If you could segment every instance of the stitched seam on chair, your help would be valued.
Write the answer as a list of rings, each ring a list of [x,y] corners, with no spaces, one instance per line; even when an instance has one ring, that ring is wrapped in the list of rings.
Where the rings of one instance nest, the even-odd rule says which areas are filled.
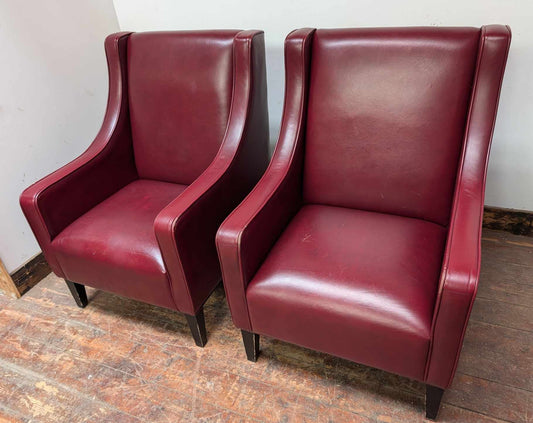
[[[296,141],[293,146],[289,157],[288,164],[285,168],[282,176],[267,198],[262,201],[259,207],[256,208],[254,215],[250,217],[239,233],[237,243],[237,248],[238,264],[240,272],[243,277],[243,285],[244,283],[244,274],[241,256],[242,243],[242,239],[249,226],[264,207],[278,191],[280,187],[285,181],[294,161],[294,157],[295,153],[301,133],[304,111],[303,113],[306,86],[305,79],[305,42],[315,31],[313,30],[300,40],[302,54],[301,57],[301,67],[302,93],[299,105],[299,121],[295,137]],[[243,288],[242,292],[243,300],[248,315],[249,325],[253,330],[246,296],[247,284]],[[274,164],[273,159],[264,175],[266,176]],[[281,128],[287,119],[284,111]],[[259,182],[249,195],[258,190]],[[286,87],[287,85],[287,74],[286,76]],[[285,102],[288,100],[285,97]]]
[[[192,310],[194,306],[188,285],[178,247],[176,241],[175,228],[184,217],[189,214],[194,205],[200,201],[210,191],[221,183],[221,178],[226,175],[229,170],[235,163],[235,159],[242,148],[242,142],[239,143],[230,159],[225,161],[224,168],[220,171],[217,179],[192,202],[183,213],[173,219],[170,223],[172,227],[171,233],[173,234],[172,241],[178,262],[180,271],[187,291],[189,295],[189,299]],[[251,97],[250,93],[252,85],[251,67],[252,67],[251,47],[252,39],[261,32],[257,32],[250,38],[244,39],[245,47],[248,51],[249,58],[250,62],[248,67],[250,74],[246,96],[247,96],[247,106],[246,119],[238,137],[242,140],[245,137],[247,128],[247,120],[251,105]],[[231,114],[234,108],[234,100],[232,97],[232,102],[230,108],[230,116],[225,136],[217,154],[210,165],[197,180],[207,173],[210,169],[220,158],[228,133],[228,129],[230,126]],[[234,91],[236,85],[234,81]]]
[[[154,232],[156,236],[156,240],[158,244],[158,246],[161,252],[161,255],[165,269],[165,272],[167,281],[168,289],[169,289],[172,302],[174,305],[176,310],[178,310],[174,296],[172,285],[171,277],[168,266],[165,259],[164,255],[162,251],[161,245],[157,236],[157,232],[155,230],[155,226],[154,228]],[[167,222],[167,231],[171,231],[172,229],[171,221],[169,225]]]
[[[458,175],[458,181],[454,196],[454,201],[452,214],[449,227],[449,238],[446,247],[445,255],[443,259],[443,268],[441,277],[439,281],[436,303],[432,324],[430,343],[427,355],[426,362],[425,375],[424,379],[428,380],[430,365],[433,352],[435,333],[442,301],[442,297],[445,290],[445,285],[448,278],[449,264],[451,254],[448,248],[452,243],[454,236],[454,230],[458,207],[459,206],[458,195],[461,191],[463,180],[462,176],[465,164],[466,155],[468,144],[468,140],[472,116],[472,113],[477,95],[477,89],[481,62],[485,41],[484,35],[485,29],[481,27],[478,54],[476,62],[476,68],[472,93],[472,97],[470,101],[468,117],[465,130],[463,149],[462,151],[460,169]]]
[[[41,222],[41,224],[46,230],[48,237],[49,238],[47,242],[49,246],[49,249],[52,241],[52,239],[43,218],[39,208],[37,204],[37,200],[38,194],[37,194],[35,195],[34,196],[34,201],[32,201],[32,208],[35,210],[38,217]],[[66,276],[64,271],[59,261],[56,256],[56,255],[51,253],[54,259],[55,263],[59,268],[64,278]],[[46,257],[47,254],[44,251],[44,247],[43,249],[43,253]]]
[[[242,265],[240,255],[240,249],[241,239],[242,233],[240,233],[238,238],[237,245],[237,256],[238,266],[240,270],[241,275],[243,274],[242,269]],[[244,302],[248,316],[249,323],[250,329],[251,327],[251,323],[250,319],[247,305],[246,300],[246,298],[244,298]],[[227,298],[228,306],[230,307],[230,311],[231,313],[231,308],[230,304],[231,304],[230,296],[228,294]],[[223,271],[223,267],[222,262],[220,259],[221,271],[222,273]],[[252,190],[252,193],[255,189],[255,186]]]
[[[482,219],[483,213],[484,193],[486,182],[486,175],[488,167],[488,156],[490,153],[490,149],[496,121],[496,116],[502,85],[506,60],[510,46],[510,42],[508,42],[500,69],[499,86],[497,92],[496,101],[494,106],[491,131],[489,137],[487,156],[484,166],[484,171],[482,181],[483,185],[481,194],[480,209],[479,213],[480,217],[478,228],[478,242],[476,262],[476,274],[479,275],[480,263],[480,253],[481,247],[480,240],[482,229]],[[447,387],[451,383],[458,364],[459,356],[469,318],[475,299],[477,288],[476,284],[465,318],[465,322],[460,339],[451,373],[447,383]],[[476,80],[474,86],[474,96],[477,96],[477,88],[482,59],[486,42],[491,36],[486,34],[486,29],[482,28],[480,52],[478,59],[478,68],[476,72]],[[425,380],[429,376],[429,372],[434,343],[433,341],[436,324],[439,315],[440,307],[440,302],[439,302],[434,321],[434,326],[432,331],[431,344],[426,365],[426,373]],[[472,280],[476,281],[479,277],[472,277],[472,267],[469,272],[468,283],[469,288],[472,284]],[[449,256],[448,256],[443,280],[446,281],[448,273]],[[471,113],[469,116],[466,134],[468,134],[470,129]],[[458,204],[455,205],[453,216],[453,223],[455,223],[456,212]],[[475,102],[474,97],[471,104],[471,111]],[[450,244],[453,237],[453,231],[450,237]],[[460,184],[462,187],[463,181],[461,177]],[[444,291],[444,282],[441,290]],[[510,32],[508,26],[505,28]],[[461,176],[464,164],[461,169]]]
[[[86,161],[63,177],[55,181],[51,184],[45,187],[35,195],[37,203],[40,196],[45,194],[50,188],[63,181],[70,179],[73,174],[86,167],[90,164],[106,150],[110,148],[110,141],[114,134],[118,123],[124,111],[122,105],[124,92],[123,88],[122,73],[122,66],[120,62],[120,57],[118,43],[120,39],[131,34],[131,32],[117,37],[113,40],[115,41],[114,48],[117,54],[119,66],[119,83],[117,88],[120,92],[120,98],[118,111],[115,116],[113,116],[114,121],[113,121],[109,136],[106,142],[97,151],[91,152],[92,145],[88,147],[86,151],[72,161],[67,164],[56,171],[57,172],[69,166],[75,161],[82,158],[85,155],[93,154]],[[39,210],[39,215],[43,223],[45,222]],[[46,224],[45,226],[49,234],[50,232]],[[107,111],[104,120],[108,116]],[[98,138],[99,134],[95,137]]]
[[[486,183],[486,177],[488,166],[490,151],[496,120],[499,101],[505,69],[506,58],[507,58],[510,46],[510,42],[508,42],[501,64],[499,82],[494,109],[492,115],[493,116],[487,151],[487,158],[484,165],[483,182],[483,187],[481,195],[480,210],[480,217],[478,231],[478,241],[476,273],[478,277],[472,278],[472,273],[469,274],[469,285],[471,285],[474,280],[475,287],[466,316],[465,322],[456,354],[456,357],[451,375],[448,381],[448,385],[451,383],[458,364],[459,356],[466,331],[467,325],[476,296],[478,286],[476,282],[479,277],[479,272],[481,263],[481,245],[482,223],[484,203],[484,195]],[[506,26],[508,32],[510,27]],[[490,38],[490,35],[485,38]]]
[[[234,49],[235,47],[234,40],[232,48],[232,56],[233,62],[232,66],[233,70],[232,83],[232,96],[229,113],[228,114],[228,120],[222,140],[224,141],[227,137],[230,126],[232,112],[234,107],[235,93],[235,70]],[[171,243],[175,251],[183,281],[186,281],[185,274],[183,270],[182,262],[180,258],[174,233],[174,227],[176,218],[167,223],[167,229],[164,233],[170,233],[172,238]],[[178,309],[173,290],[172,278],[171,277],[168,266],[165,259],[164,254],[162,254],[163,261],[167,270],[168,277],[167,278],[172,301],[174,304],[176,309]],[[222,142],[213,161],[210,165],[217,159],[223,146],[224,142]],[[185,282],[185,287],[189,297],[191,297],[190,291],[188,286]],[[191,298],[190,302],[190,306],[194,311],[194,305]],[[159,247],[162,250],[157,234],[154,227]],[[179,197],[176,197],[170,204]]]
[[[124,93],[122,75],[122,66],[120,62],[120,54],[118,44],[121,38],[129,36],[131,32],[123,33],[114,38],[114,49],[118,57],[119,75],[119,82],[116,89],[120,91],[120,98],[118,111],[114,117],[114,121],[110,130],[110,135],[105,144],[101,146],[99,150],[90,153],[92,145],[88,147],[86,151],[72,161],[58,169],[56,172],[71,165],[75,161],[86,155],[93,154],[86,161],[61,178],[48,185],[41,190],[34,194],[32,202],[32,208],[34,208],[42,226],[44,228],[49,239],[47,244],[51,244],[53,238],[41,212],[40,208],[38,204],[41,195],[45,195],[48,190],[59,183],[70,179],[74,173],[87,166],[91,163],[104,152],[104,150],[108,149],[110,144],[110,140],[113,136],[123,111],[122,103]],[[55,254],[51,254],[54,258],[57,265],[65,277],[66,275],[60,263]],[[104,123],[107,116],[107,110],[104,119]],[[95,140],[100,135],[97,134]],[[111,97],[111,91],[108,96]]]
[[[188,297],[187,299],[192,310],[194,310],[194,304],[192,300],[192,296],[188,285],[179,250],[176,242],[175,229],[179,221],[207,192],[213,188],[220,179],[220,174],[218,179],[205,190],[201,195],[197,197],[181,215],[176,217],[169,222],[169,233],[172,234],[172,242],[178,263],[179,270],[183,280]],[[235,54],[233,54],[234,63],[233,64],[233,76],[232,99],[230,107],[228,122],[221,146],[211,164],[202,174],[205,174],[209,169],[219,158],[231,125],[231,118],[234,108],[235,102],[236,80],[236,74],[235,69],[236,67]],[[222,170],[222,174],[226,173],[230,165],[226,163],[226,168]],[[230,160],[231,162],[233,160],[238,150],[238,147]],[[243,139],[244,131],[243,129],[240,134],[240,138]],[[235,51],[235,41],[234,39],[233,51]],[[172,297],[175,304],[174,295]],[[248,105],[246,109],[250,109]],[[241,143],[237,146],[240,147]]]

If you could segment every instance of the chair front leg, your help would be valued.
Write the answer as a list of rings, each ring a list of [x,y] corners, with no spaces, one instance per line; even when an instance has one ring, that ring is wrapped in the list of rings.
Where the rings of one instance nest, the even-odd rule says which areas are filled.
[[[185,314],[186,318],[194,340],[196,345],[200,347],[204,347],[207,341],[205,322],[203,308],[201,308],[199,312],[195,315],[191,315]]]
[[[242,330],[242,336],[248,361],[256,362],[258,358],[259,352],[259,335],[248,331]]]
[[[81,308],[87,307],[88,301],[85,286],[68,280],[65,280],[66,283],[77,305]]]
[[[444,389],[429,385],[426,385],[426,418],[433,420],[436,419],[439,411],[442,398],[444,393]]]

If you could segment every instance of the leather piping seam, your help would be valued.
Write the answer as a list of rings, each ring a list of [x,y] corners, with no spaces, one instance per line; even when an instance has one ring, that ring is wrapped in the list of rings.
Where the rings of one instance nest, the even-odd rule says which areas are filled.
[[[296,141],[293,146],[286,166],[274,189],[272,189],[267,198],[264,199],[256,209],[253,215],[248,218],[248,220],[239,232],[237,242],[237,252],[239,269],[242,276],[243,288],[241,294],[243,298],[243,304],[245,304],[249,322],[249,327],[253,330],[251,319],[247,302],[246,292],[248,283],[245,284],[243,267],[242,262],[242,239],[249,226],[264,207],[272,198],[286,179],[294,161],[295,152],[298,145],[298,141],[300,137],[303,124],[303,115],[304,101],[306,97],[305,74],[305,44],[307,40],[310,40],[316,29],[312,29],[306,36],[301,38],[300,42],[302,54],[301,57],[301,82],[301,89],[302,93],[299,104],[299,121],[295,136]],[[274,160],[272,160],[264,174],[267,175],[274,165]],[[281,127],[283,128],[287,120],[287,116],[283,112],[283,118]],[[258,190],[259,182],[254,188],[250,194]],[[288,99],[285,98],[285,105]],[[288,79],[286,75],[286,81]]]
[[[86,155],[91,155],[84,162],[61,178],[48,185],[41,190],[35,193],[33,197],[35,206],[38,209],[41,220],[45,225],[45,227],[50,237],[50,243],[54,237],[51,236],[48,228],[37,204],[41,195],[44,195],[47,191],[60,182],[70,179],[73,174],[86,167],[103,154],[104,151],[110,148],[110,142],[114,135],[119,121],[124,111],[122,105],[124,93],[122,75],[122,66],[120,62],[120,54],[118,46],[118,42],[124,37],[130,36],[131,32],[118,36],[115,40],[114,46],[117,54],[119,67],[119,85],[117,89],[120,93],[120,99],[118,110],[116,113],[112,114],[112,126],[110,129],[110,133],[104,145],[103,145],[96,151],[90,153],[92,145],[87,148],[82,154],[56,171],[56,173],[69,166],[75,161]],[[108,116],[106,111],[104,119]],[[95,137],[98,138],[98,133]]]
[[[177,216],[168,222],[166,234],[170,234],[173,249],[178,263],[179,272],[184,283],[187,294],[186,300],[189,304],[191,310],[195,310],[190,289],[188,285],[183,265],[176,240],[175,230],[181,217],[198,202],[214,185],[214,183],[199,196],[194,200],[180,216]],[[208,167],[196,180],[198,180],[218,159],[231,125],[231,118],[235,103],[236,81],[235,39],[236,40],[238,34],[234,37],[232,51],[233,65],[232,63],[233,77],[232,98],[228,115],[228,120],[222,141],[215,157]],[[174,294],[172,287],[173,285],[171,276],[169,273],[169,285],[172,299],[177,309],[178,309]],[[163,257],[163,259],[166,268],[168,268]]]
[[[120,92],[120,98],[118,110],[114,115],[110,114],[112,121],[112,126],[110,129],[110,133],[104,145],[101,146],[99,150],[89,153],[91,149],[91,145],[79,156],[74,159],[51,174],[58,172],[69,166],[75,161],[86,155],[93,154],[89,157],[85,161],[65,175],[35,193],[32,197],[31,205],[39,219],[41,225],[48,236],[47,244],[50,244],[56,236],[52,237],[51,232],[41,212],[39,205],[39,199],[52,187],[63,181],[69,180],[73,174],[86,167],[103,154],[104,151],[109,148],[111,139],[114,135],[119,121],[124,111],[122,106],[124,93],[123,87],[124,83],[122,76],[122,65],[120,61],[120,57],[119,42],[122,38],[130,36],[133,32],[122,33],[114,39],[114,49],[118,58],[119,76],[119,82],[116,90]],[[42,251],[45,256],[49,254],[53,256],[55,263],[59,268],[63,277],[67,277],[56,255],[51,252],[46,253]],[[108,115],[106,110],[103,121],[104,123]],[[109,100],[111,97],[111,90],[108,95]],[[42,181],[48,177],[44,177],[37,182]],[[94,139],[98,138],[99,132]]]
[[[465,165],[466,149],[466,141],[468,140],[472,116],[472,112],[478,92],[477,90],[482,59],[486,42],[491,36],[486,34],[486,27],[481,27],[481,39],[477,63],[475,81],[473,89],[473,97],[471,101],[468,120],[465,135],[465,147],[463,151],[461,169],[459,175],[459,185],[455,194],[459,193],[464,181],[462,177],[463,171]],[[483,186],[481,194],[478,231],[478,239],[476,253],[476,274],[479,274],[480,264],[480,241],[482,229],[481,223],[483,214],[484,192],[486,181],[486,174],[488,166],[488,155],[485,160],[483,177],[482,178]],[[446,386],[450,385],[458,363],[459,355],[462,345],[471,310],[475,299],[475,291],[471,298],[469,306],[467,310],[460,340],[457,349],[453,367]],[[442,301],[442,294],[435,313],[432,326],[431,343],[426,364],[425,376],[424,381],[428,379],[434,345],[434,337]],[[505,59],[501,64],[498,90],[493,113],[491,133],[490,132],[488,147],[488,154],[490,154],[490,148],[496,120],[496,112],[497,110],[505,66]],[[445,283],[448,278],[450,254],[448,251],[443,269],[442,282],[443,280],[441,295],[445,289]],[[454,235],[454,230],[457,211],[459,207],[459,201],[454,206],[450,228],[450,235],[449,244],[451,245]],[[472,284],[477,278],[472,276],[473,268],[474,267],[470,266],[467,285],[469,288]],[[508,42],[504,56],[506,58],[509,50],[509,44]],[[509,32],[509,26],[506,27]]]
[[[228,159],[224,159],[224,163],[223,167],[219,172],[217,179],[211,183],[209,187],[202,192],[199,196],[194,199],[184,211],[169,222],[168,227],[172,235],[172,242],[182,277],[185,284],[186,290],[189,294],[187,299],[189,302],[192,310],[194,310],[194,306],[187,281],[180,254],[176,241],[175,230],[179,223],[205,195],[221,183],[221,179],[230,169],[235,162],[235,159],[242,147],[242,141],[238,145],[234,150],[233,155]],[[252,50],[251,46],[254,37],[263,32],[255,32],[253,35],[242,40],[245,44],[244,48],[248,50],[249,62],[248,68],[249,78],[246,96],[246,113],[244,125],[241,127],[240,136],[240,141],[245,137],[248,124],[248,118],[251,105],[250,101],[251,97],[250,93],[253,85],[252,76]],[[231,124],[232,112],[234,108],[235,100],[233,96],[230,108],[229,117],[225,135],[216,156],[208,167],[196,180],[200,179],[209,169],[215,163],[222,160],[220,156],[224,146]],[[236,88],[236,76],[234,72],[233,94]],[[238,39],[240,32],[234,37],[234,49],[235,47],[235,41]],[[235,54],[234,56],[234,70],[236,67]]]
[[[474,282],[475,286],[465,318],[465,322],[461,336],[460,342],[456,352],[456,356],[451,374],[447,384],[450,385],[457,367],[460,353],[466,331],[469,318],[475,299],[477,291],[477,285],[476,280],[478,280],[479,276],[475,277],[476,274],[479,275],[481,260],[481,246],[482,224],[484,201],[484,194],[486,183],[486,175],[487,171],[491,145],[496,121],[496,117],[504,74],[506,60],[504,59],[501,64],[499,80],[499,86],[497,92],[493,113],[491,129],[488,146],[487,147],[487,157],[485,161],[483,173],[483,187],[481,191],[480,209],[479,213],[478,242],[477,255],[476,272],[473,278],[472,275],[472,268],[469,277],[469,286]],[[510,47],[510,43],[507,43],[505,53],[503,57],[506,58]],[[488,40],[491,36],[487,35],[484,40]],[[508,32],[510,27],[506,26]]]
[[[428,350],[424,380],[427,380],[433,351],[435,333],[442,301],[442,297],[445,290],[445,286],[448,276],[450,257],[450,251],[448,251],[448,246],[452,245],[454,234],[455,223],[459,206],[458,195],[461,191],[463,183],[463,172],[465,165],[466,154],[473,109],[477,95],[477,90],[479,78],[481,61],[483,54],[485,42],[485,36],[484,38],[485,29],[481,28],[480,38],[473,86],[465,132],[462,151],[460,168],[458,174],[458,180],[454,195],[454,199],[453,210],[451,216],[449,228],[449,236],[443,261],[442,275],[440,279],[439,288],[437,292],[438,300],[432,323],[430,345]]]

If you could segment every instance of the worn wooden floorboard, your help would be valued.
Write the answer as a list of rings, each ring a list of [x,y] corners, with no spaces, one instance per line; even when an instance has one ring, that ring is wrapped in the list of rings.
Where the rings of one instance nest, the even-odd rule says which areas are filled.
[[[239,331],[233,327],[222,289],[218,288],[207,304],[205,314],[209,340],[204,350],[194,345],[185,318],[175,312],[89,289],[89,306],[84,309],[77,308],[63,281],[51,274],[19,301],[0,295],[0,422],[348,422],[424,422],[424,387],[420,383],[361,365],[263,337],[259,362],[246,362]],[[533,422],[533,244],[529,238],[488,230],[483,235],[482,277],[453,387],[446,392],[439,422]]]

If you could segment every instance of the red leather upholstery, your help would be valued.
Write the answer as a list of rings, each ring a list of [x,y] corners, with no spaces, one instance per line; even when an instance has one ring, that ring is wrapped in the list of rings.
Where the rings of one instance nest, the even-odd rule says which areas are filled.
[[[432,343],[426,367],[426,381],[432,385],[445,387],[451,385],[462,343],[464,334],[477,289],[479,277],[481,257],[481,235],[486,172],[501,86],[511,39],[510,27],[491,25],[481,28],[479,49],[468,118],[465,131],[463,151],[459,167],[446,249],[444,256],[438,296],[434,314]]]
[[[65,277],[54,255],[49,252],[50,243],[63,229],[83,214],[118,190],[137,178],[132,149],[128,107],[128,94],[126,81],[125,58],[128,33],[124,32],[111,35],[105,39],[105,49],[107,58],[109,75],[109,94],[107,108],[102,126],[94,141],[82,155],[50,175],[40,180],[24,191],[20,198],[21,207],[52,270],[60,277]]]
[[[223,223],[216,238],[228,300],[235,325],[246,331],[271,336],[407,376],[444,389],[451,383],[479,277],[479,251],[485,172],[501,83],[510,41],[510,28],[496,25],[480,28],[432,28],[337,30],[297,30],[286,39],[286,98],[280,137],[268,170],[253,191]]]
[[[322,205],[306,205],[301,208],[280,237],[248,286],[247,299],[252,327],[254,331],[380,368],[385,362],[389,371],[406,373],[423,380],[427,352],[431,333],[431,323],[446,232],[440,225],[416,219],[386,214]]]
[[[379,29],[317,30],[313,43],[307,127],[304,177],[304,197],[306,202],[334,205],[420,218],[444,225],[448,222],[466,117],[478,46],[479,30],[472,28],[418,28],[394,29],[394,37]]]
[[[263,32],[243,31],[236,36],[234,43],[234,98],[223,143],[211,165],[182,194],[159,213],[154,224],[156,235],[162,250],[163,257],[172,280],[173,298],[179,310],[198,310],[221,278],[220,268],[214,241],[216,232],[221,223],[260,178],[268,163],[268,128],[265,57]]]
[[[148,180],[136,180],[120,190],[87,212],[62,231],[52,242],[51,250],[59,262],[66,278],[79,283],[110,291],[161,306],[174,308],[166,270],[154,231],[154,218],[169,203],[183,192],[186,186],[164,182]]]
[[[121,33],[108,36],[105,44],[110,76],[108,105],[102,129],[87,151],[74,161],[28,188],[21,196],[21,206],[49,263],[56,274],[70,280],[180,311],[192,315],[196,314],[221,278],[214,240],[216,231],[221,222],[252,188],[266,167],[268,155],[268,126],[263,33],[259,31],[193,31],[139,34]]]
[[[131,34],[128,41],[128,85],[130,89],[129,99],[133,144],[137,168],[140,177],[189,185],[206,169],[217,153],[227,125],[233,85],[233,42],[238,31],[207,31],[203,32],[182,32],[178,38],[173,32],[152,32]]]
[[[243,202],[231,214],[224,222],[217,232],[216,241],[228,303],[235,325],[240,328],[252,331],[245,294],[247,285],[272,246],[301,205],[301,182],[303,147],[303,128],[309,71],[308,67],[312,35],[315,30],[303,29],[295,31],[288,36],[285,42],[286,85],[284,110],[279,137],[272,159],[263,177]]]

